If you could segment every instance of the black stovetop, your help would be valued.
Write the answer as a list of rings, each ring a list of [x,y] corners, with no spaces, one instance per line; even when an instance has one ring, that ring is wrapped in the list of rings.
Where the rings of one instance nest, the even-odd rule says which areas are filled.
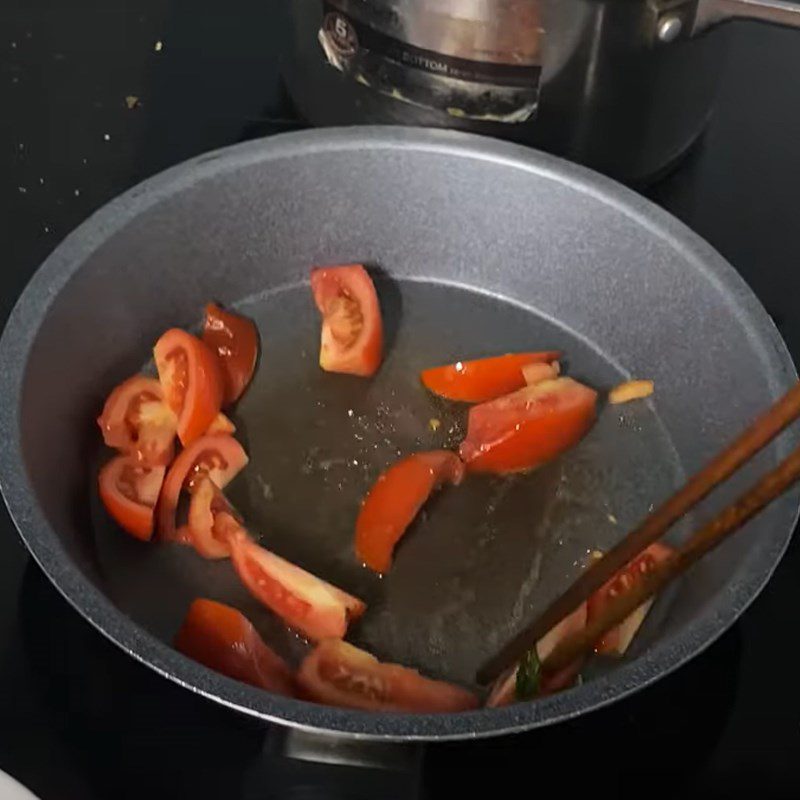
[[[227,4],[214,0],[26,0],[9,0],[0,11],[0,313],[4,319],[34,269],[67,232],[103,203],[144,177],[201,151],[296,126],[280,88],[278,61],[286,30],[276,0]],[[285,759],[271,753],[267,729],[169,683],[116,649],[71,610],[31,562],[3,510],[0,527],[0,765],[44,798],[239,797],[413,797],[414,775],[389,779]],[[547,730],[492,741],[429,746],[423,750],[418,797],[484,796],[496,790],[534,793],[555,782],[563,787],[605,789],[615,796],[687,797],[736,796],[752,784],[762,797],[800,797],[800,685],[795,678],[790,640],[800,605],[800,542],[795,541],[766,590],[738,624],[700,657],[651,688],[608,709]],[[702,144],[675,172],[647,193],[711,242],[738,268],[776,321],[796,359],[800,356],[800,320],[792,313],[800,287],[800,190],[800,33],[743,24],[731,32],[731,52],[715,116]]]

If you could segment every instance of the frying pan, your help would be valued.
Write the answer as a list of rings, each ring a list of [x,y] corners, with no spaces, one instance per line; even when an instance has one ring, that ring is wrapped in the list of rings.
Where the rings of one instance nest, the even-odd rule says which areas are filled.
[[[608,547],[797,378],[790,356],[766,313],[731,266],[685,227],[640,197],[580,167],[519,147],[454,132],[383,128],[359,128],[295,133],[212,152],[154,177],[103,208],[64,241],[39,269],[12,312],[0,344],[0,430],[4,436],[0,467],[3,494],[24,542],[54,584],[85,618],[132,656],[185,687],[247,714],[298,728],[383,739],[438,739],[474,737],[528,729],[586,712],[642,688],[701,651],[730,625],[763,587],[786,547],[797,518],[797,493],[777,502],[661,597],[624,662],[592,664],[581,685],[554,696],[502,709],[447,715],[371,714],[277,697],[214,673],[175,652],[169,644],[192,598],[209,596],[240,607],[275,648],[296,660],[305,646],[245,594],[226,563],[204,561],[180,545],[142,544],[119,532],[99,506],[94,488],[98,464],[105,458],[94,420],[110,387],[144,367],[158,333],[173,325],[197,327],[203,303],[212,298],[256,320],[263,343],[258,375],[234,415],[252,463],[229,489],[233,500],[268,547],[367,600],[370,609],[350,638],[382,658],[410,664],[433,676],[469,684],[478,665],[578,574],[588,550]],[[392,571],[381,581],[355,562],[351,536],[359,500],[378,473],[402,453],[457,444],[464,427],[464,409],[432,398],[417,382],[421,367],[518,349],[563,350],[568,373],[602,390],[630,376],[655,379],[656,395],[646,402],[602,409],[597,426],[575,450],[532,474],[503,479],[474,477],[434,498],[400,545]],[[323,373],[316,364],[319,324],[307,284],[309,265],[361,261],[373,268],[387,328],[387,360],[372,381]],[[798,442],[790,431],[765,451],[714,499],[722,503]],[[693,519],[671,533],[684,536]]]

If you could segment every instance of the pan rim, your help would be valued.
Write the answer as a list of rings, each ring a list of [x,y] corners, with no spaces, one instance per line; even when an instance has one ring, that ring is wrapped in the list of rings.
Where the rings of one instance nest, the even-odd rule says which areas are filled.
[[[711,645],[742,614],[767,583],[788,545],[800,514],[797,499],[790,495],[781,502],[787,513],[787,531],[778,525],[747,557],[725,592],[726,602],[710,604],[670,642],[656,643],[637,659],[583,685],[530,704],[444,715],[386,714],[344,710],[278,697],[226,678],[182,656],[120,612],[67,556],[58,538],[36,502],[22,463],[18,400],[23,384],[28,351],[53,300],[93,251],[144,210],[168,196],[221,173],[272,160],[314,153],[359,149],[405,149],[498,163],[564,184],[616,209],[664,240],[712,282],[734,298],[733,311],[753,334],[751,338],[768,368],[771,394],[776,397],[798,376],[787,347],[768,314],[736,270],[706,242],[670,214],[634,192],[583,167],[525,147],[465,133],[432,129],[370,126],[293,132],[223,148],[188,160],[137,185],[101,208],[64,239],[36,271],[12,310],[0,340],[0,391],[7,401],[0,406],[0,431],[4,432],[7,446],[0,455],[0,487],[9,513],[27,549],[57,589],[79,613],[122,650],[174,682],[212,700],[252,716],[307,731],[336,733],[362,739],[415,741],[469,739],[518,732],[569,719],[627,696],[675,670]],[[790,433],[782,447],[800,442],[800,434]]]

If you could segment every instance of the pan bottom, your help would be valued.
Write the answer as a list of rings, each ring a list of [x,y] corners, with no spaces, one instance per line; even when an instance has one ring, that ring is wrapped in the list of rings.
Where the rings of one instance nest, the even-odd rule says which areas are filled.
[[[418,372],[425,367],[509,351],[559,349],[568,374],[602,391],[627,378],[598,347],[532,310],[505,299],[447,283],[377,280],[387,334],[386,361],[372,380],[323,373],[317,366],[319,323],[307,284],[285,287],[242,302],[238,309],[256,321],[262,338],[262,359],[255,380],[232,417],[252,461],[228,490],[231,498],[265,546],[368,601],[369,610],[349,638],[381,658],[412,665],[433,676],[470,683],[477,666],[575,577],[594,548],[606,549],[681,481],[683,474],[671,441],[651,401],[601,409],[597,425],[580,445],[557,461],[528,475],[497,478],[474,476],[434,497],[400,543],[392,570],[381,579],[357,563],[352,549],[353,527],[361,498],[381,471],[399,456],[418,450],[457,446],[465,430],[466,408],[431,396],[419,383]],[[121,610],[163,640],[170,641],[193,597],[206,596],[239,606],[277,651],[298,659],[306,646],[244,592],[227,562],[207,562],[180,545],[140,544],[116,530],[99,505],[90,477],[95,544],[106,591]]]

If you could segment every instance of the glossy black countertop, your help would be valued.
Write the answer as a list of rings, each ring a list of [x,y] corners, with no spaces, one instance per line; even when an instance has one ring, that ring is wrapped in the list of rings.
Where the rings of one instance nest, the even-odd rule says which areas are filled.
[[[25,283],[51,249],[94,209],[148,175],[202,151],[296,126],[280,87],[279,64],[285,29],[282,13],[267,2],[168,2],[120,0],[13,0],[0,8],[0,314],[3,321]],[[0,520],[0,765],[43,799],[158,797],[179,793],[197,799],[222,797],[388,797],[385,780],[273,755],[270,742],[275,733],[170,684],[117,650],[70,609],[27,556],[4,509]],[[426,747],[419,774],[399,774],[391,787],[404,797],[484,796],[523,781],[536,791],[553,778],[574,789],[603,788],[615,796],[686,797],[739,796],[745,788],[756,787],[760,797],[800,797],[800,685],[795,676],[793,632],[800,607],[800,542],[794,541],[770,584],[738,624],[704,654],[648,690],[586,718],[530,734],[489,741]],[[731,48],[716,111],[703,142],[675,172],[646,192],[714,245],[738,269],[773,316],[796,360],[800,359],[800,318],[795,312],[800,283],[800,33],[741,23],[730,30]],[[327,784],[330,793],[320,794],[311,785]]]

